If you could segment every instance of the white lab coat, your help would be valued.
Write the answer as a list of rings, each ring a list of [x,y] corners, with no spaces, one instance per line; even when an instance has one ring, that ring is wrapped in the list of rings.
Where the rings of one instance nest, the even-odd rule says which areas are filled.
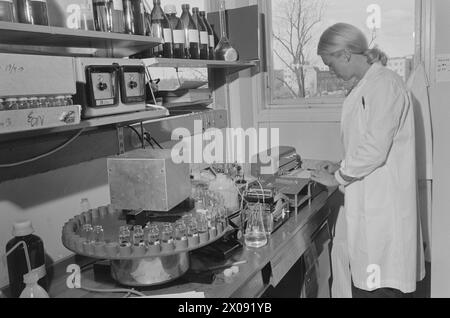
[[[401,78],[377,62],[369,70],[345,101],[342,114],[342,136],[345,158],[336,176],[339,182],[345,183],[340,174],[359,179],[345,187],[345,216],[347,228],[348,251],[353,283],[357,288],[369,291],[379,288],[394,288],[406,293],[415,291],[417,281],[422,280],[425,274],[424,269],[423,252],[417,212],[414,116],[410,97]]]

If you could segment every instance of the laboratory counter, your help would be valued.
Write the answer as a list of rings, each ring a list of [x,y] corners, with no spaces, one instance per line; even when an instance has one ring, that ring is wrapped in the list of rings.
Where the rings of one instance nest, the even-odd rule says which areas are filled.
[[[279,228],[269,236],[267,245],[257,249],[244,247],[235,252],[228,261],[218,262],[195,253],[191,255],[191,265],[188,273],[174,281],[163,285],[135,289],[149,296],[154,296],[182,294],[193,292],[204,293],[206,298],[257,298],[263,296],[267,290],[276,288],[295,264],[302,258],[304,272],[298,283],[302,285],[302,295],[306,297],[329,297],[329,288],[328,284],[331,272],[329,246],[331,242],[331,234],[342,199],[341,193],[335,188],[331,188],[321,193],[299,210],[297,214],[292,211],[288,220]],[[106,262],[102,271],[101,266],[97,266],[95,272],[92,264],[93,260],[76,256],[55,267],[49,293],[50,297],[61,298],[85,298],[124,297],[125,293],[103,293],[88,291],[84,289],[69,289],[66,284],[70,274],[66,272],[67,266],[76,262],[81,268],[81,284],[82,288],[107,290],[128,288],[117,284],[108,272],[108,267]],[[219,265],[226,265],[242,261],[246,262],[237,266],[240,272],[230,277],[225,277],[223,268],[215,271],[210,281],[200,279],[210,275],[197,275],[201,270],[210,269]]]

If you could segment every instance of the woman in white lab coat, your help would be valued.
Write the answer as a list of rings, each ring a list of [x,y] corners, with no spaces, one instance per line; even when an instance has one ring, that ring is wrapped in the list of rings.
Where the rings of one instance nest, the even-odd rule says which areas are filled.
[[[420,227],[418,221],[416,203],[416,177],[414,115],[410,97],[401,78],[394,72],[386,68],[387,56],[378,49],[369,49],[367,39],[359,29],[349,24],[339,23],[326,30],[321,37],[317,52],[327,66],[339,77],[346,81],[355,79],[357,83],[345,101],[342,110],[341,133],[345,156],[343,161],[338,164],[324,162],[318,171],[313,173],[313,180],[328,186],[338,186],[345,187],[345,205],[343,218],[346,231],[353,297],[402,297],[415,291],[417,281],[422,280],[424,276],[424,266]]]

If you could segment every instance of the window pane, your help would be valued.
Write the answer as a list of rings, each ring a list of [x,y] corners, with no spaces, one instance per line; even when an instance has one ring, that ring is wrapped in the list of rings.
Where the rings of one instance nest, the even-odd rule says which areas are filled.
[[[389,56],[388,67],[394,70],[406,81],[411,73],[414,55],[415,5],[415,0],[272,0],[272,34],[273,62],[271,67],[272,99],[278,102],[301,99],[305,98],[310,99],[328,97],[344,97],[352,87],[354,83],[341,81],[324,65],[320,57],[316,55],[319,38],[324,30],[335,23],[342,22],[353,24],[365,33],[372,47],[376,45]]]

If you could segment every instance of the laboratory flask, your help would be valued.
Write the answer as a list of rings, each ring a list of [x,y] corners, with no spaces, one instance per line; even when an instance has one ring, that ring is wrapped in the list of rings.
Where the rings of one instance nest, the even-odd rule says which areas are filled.
[[[249,212],[248,217],[246,229],[244,237],[245,237],[245,242],[246,246],[256,248],[264,247],[267,243],[267,238],[266,231],[264,225],[263,213],[264,213],[262,206],[258,204],[248,211]]]

